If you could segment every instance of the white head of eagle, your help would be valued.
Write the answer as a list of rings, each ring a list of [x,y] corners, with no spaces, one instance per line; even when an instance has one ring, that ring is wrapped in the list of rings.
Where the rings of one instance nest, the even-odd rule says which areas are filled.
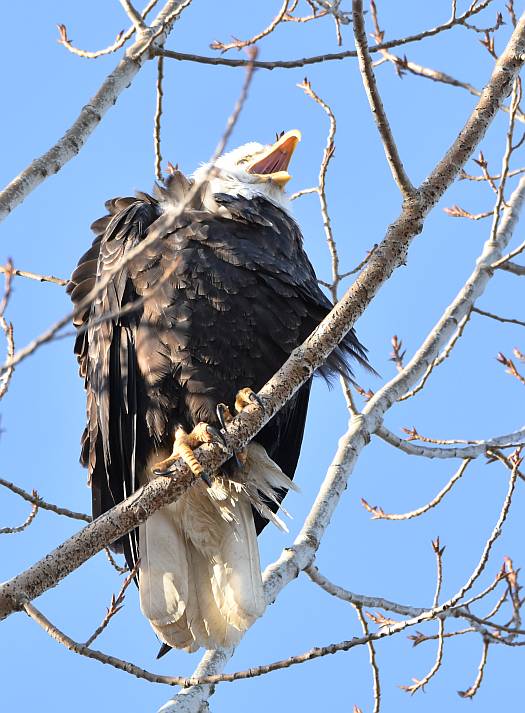
[[[208,179],[212,193],[223,193],[251,198],[257,196],[262,196],[286,211],[289,200],[284,189],[291,177],[287,169],[294,151],[301,138],[301,133],[297,130],[290,130],[280,136],[274,144],[265,145],[255,142],[249,142],[219,157],[212,166],[209,162],[202,165],[193,173],[193,179],[197,182]]]

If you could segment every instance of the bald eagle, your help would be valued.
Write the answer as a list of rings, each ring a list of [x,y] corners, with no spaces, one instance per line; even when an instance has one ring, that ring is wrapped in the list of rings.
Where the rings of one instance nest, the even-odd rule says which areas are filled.
[[[155,512],[145,523],[113,545],[124,553],[130,569],[139,561],[138,575],[141,609],[164,645],[189,650],[234,644],[265,608],[256,537],[270,520],[283,527],[278,511],[285,493],[291,488],[303,436],[311,383],[307,382],[244,450],[209,478],[192,453],[201,442],[218,439],[229,418],[252,398],[332,308],[320,287],[304,249],[300,229],[291,216],[284,188],[290,177],[288,165],[301,134],[294,130],[283,134],[270,147],[251,142],[220,157],[213,166],[202,165],[189,180],[177,170],[151,194],[115,198],[106,203],[108,214],[93,223],[94,243],[80,259],[67,288],[76,305],[98,284],[107,283],[88,307],[74,320],[79,332],[74,346],[87,394],[87,424],[82,438],[81,463],[88,468],[94,519],[111,508],[182,456],[197,476],[195,484],[180,500]],[[367,366],[366,352],[351,330],[319,370],[320,375],[349,374],[349,357]],[[132,260],[118,268],[129,251],[151,236],[153,240]]]

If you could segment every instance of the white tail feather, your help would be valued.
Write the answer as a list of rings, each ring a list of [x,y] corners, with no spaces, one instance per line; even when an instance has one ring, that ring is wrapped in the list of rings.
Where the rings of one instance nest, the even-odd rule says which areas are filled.
[[[261,445],[253,443],[248,446],[246,466],[238,481],[219,476],[209,489],[200,481],[173,505],[164,506],[139,527],[140,564],[139,575],[141,608],[161,640],[171,646],[193,651],[202,646],[208,648],[236,645],[243,632],[264,612],[265,606],[256,535],[251,506],[282,529],[286,529],[282,520],[271,511],[263,499],[277,503],[275,489],[297,489],[269,457]]]

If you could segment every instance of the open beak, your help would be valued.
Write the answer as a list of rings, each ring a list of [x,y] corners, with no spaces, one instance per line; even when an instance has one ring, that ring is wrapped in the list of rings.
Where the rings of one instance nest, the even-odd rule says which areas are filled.
[[[301,138],[301,133],[297,130],[290,130],[284,134],[271,146],[261,155],[257,156],[256,160],[247,165],[247,172],[261,177],[261,180],[271,180],[276,183],[279,187],[283,188],[291,177],[287,170],[290,161],[296,147]]]

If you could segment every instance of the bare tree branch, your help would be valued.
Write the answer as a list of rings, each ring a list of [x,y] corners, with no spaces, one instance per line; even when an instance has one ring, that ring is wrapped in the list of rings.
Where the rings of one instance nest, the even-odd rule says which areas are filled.
[[[511,318],[507,318],[473,307],[472,311],[476,313],[494,320],[499,321],[503,323],[508,323],[515,324],[521,326],[525,326],[525,321],[515,319]]]
[[[58,42],[68,49],[72,53],[80,57],[90,59],[94,59],[114,52],[121,48],[133,35],[135,31],[135,26],[133,25],[125,32],[119,32],[114,43],[103,49],[95,51],[84,50],[74,46],[68,36],[65,24],[59,24],[58,27],[60,35]],[[142,12],[142,18],[144,19],[160,0],[150,0]]]
[[[458,695],[463,698],[468,698],[472,699],[479,689],[483,678],[485,667],[487,662],[489,646],[489,640],[485,639],[483,642],[481,659],[478,668],[477,676],[475,680],[468,690],[462,691],[458,691]]]
[[[499,266],[499,269],[507,271],[512,273],[518,276],[522,276],[525,275],[525,266],[520,265],[509,261],[506,261]]]
[[[154,120],[154,142],[155,164],[155,176],[158,181],[162,180],[162,174],[161,131],[161,120],[163,108],[163,93],[164,63],[164,59],[161,55],[157,61],[156,105]]]
[[[471,461],[470,459],[465,459],[457,471],[436,496],[426,504],[412,511],[400,514],[385,513],[381,507],[375,506],[370,506],[367,501],[361,498],[361,502],[367,511],[372,514],[372,519],[381,519],[394,521],[409,520],[420,516],[436,506],[442,501],[445,496],[453,487],[463,475],[467,467]]]
[[[39,504],[35,503],[26,519],[21,525],[13,527],[6,527],[0,528],[0,534],[12,534],[19,533],[25,530],[33,521],[37,514],[38,510],[38,505]]]
[[[375,648],[372,641],[368,641],[369,660],[372,671],[373,683],[373,690],[374,702],[373,713],[379,713],[381,704],[381,691],[379,671],[376,656]],[[360,606],[354,605],[355,610],[362,628],[363,634],[366,638],[369,636],[368,624]]]
[[[485,0],[472,6],[462,15],[451,19],[447,22],[422,32],[368,47],[370,52],[376,52],[414,42],[433,36],[459,25],[464,25],[466,20],[483,10],[493,1]],[[336,53],[330,53],[293,60],[256,61],[254,67],[269,70],[279,68],[291,69],[324,62],[343,59],[357,56],[357,52],[352,50]],[[190,61],[204,64],[237,67],[244,67],[248,65],[247,60],[237,59],[230,59],[222,57],[210,57],[173,51],[162,48],[154,48],[153,53],[158,56],[162,55],[169,58],[181,61]]]
[[[260,40],[272,33],[276,28],[284,19],[287,12],[290,0],[284,0],[284,1],[278,13],[269,25],[264,29],[251,38],[246,40],[242,40],[234,39],[234,41],[226,44],[219,41],[212,42],[210,46],[213,49],[225,52],[231,49],[235,49],[239,50],[248,46],[254,45]]]
[[[85,647],[90,647],[92,644],[108,626],[111,620],[121,609],[124,603],[125,593],[128,587],[136,576],[140,562],[138,559],[137,562],[124,581],[117,595],[118,596],[112,595],[110,605],[101,623],[85,642]]]
[[[125,55],[103,83],[96,94],[83,108],[73,124],[56,144],[40,157],[36,159],[14,179],[0,194],[0,222],[40,184],[49,176],[55,174],[80,151],[86,141],[98,125],[105,114],[116,102],[121,93],[128,87],[145,62],[150,56],[152,47],[161,46],[171,30],[173,23],[184,9],[190,4],[192,0],[167,0],[163,8],[152,23],[147,32],[143,32],[128,49]]]
[[[362,0],[353,0],[352,6],[353,10],[353,16],[354,32],[359,64],[365,89],[373,116],[382,141],[386,157],[395,181],[402,194],[403,198],[407,199],[414,194],[414,188],[404,169],[382,102],[377,86],[372,66],[372,61],[369,53],[364,22]]]
[[[376,428],[375,435],[409,455],[421,456],[433,459],[434,458],[440,459],[459,458],[463,459],[470,458],[475,458],[481,455],[485,455],[489,450],[496,448],[515,448],[525,444],[525,427],[507,435],[500,436],[490,439],[479,441],[475,444],[464,447],[435,448],[412,443],[400,437],[393,433],[382,424]]]
[[[48,275],[42,275],[35,273],[17,269],[16,268],[3,265],[0,265],[0,273],[12,272],[13,275],[22,277],[42,282],[48,282],[63,286],[67,285],[68,280]]]
[[[86,514],[77,512],[49,503],[41,498],[35,490],[32,495],[15,484],[0,477],[0,485],[10,490],[32,504],[37,506],[42,509],[48,510],[57,514],[65,516],[70,518],[87,522],[91,522],[92,518]]]
[[[120,0],[120,3],[130,19],[134,27],[137,34],[139,35],[144,32],[148,29],[141,14],[139,13],[133,5],[130,0]]]

